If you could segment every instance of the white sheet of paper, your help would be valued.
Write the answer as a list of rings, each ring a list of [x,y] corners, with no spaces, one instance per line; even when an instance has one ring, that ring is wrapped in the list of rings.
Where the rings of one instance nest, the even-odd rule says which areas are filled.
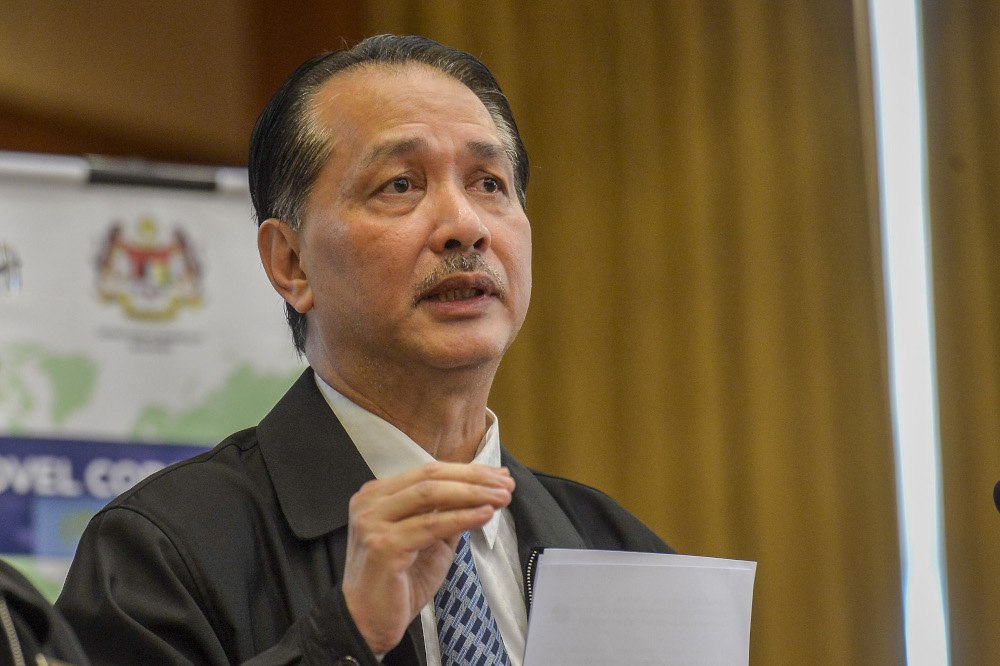
[[[547,549],[537,562],[524,666],[585,666],[593,664],[625,663],[638,666],[744,666],[748,665],[751,608],[756,562],[676,555],[583,550]]]

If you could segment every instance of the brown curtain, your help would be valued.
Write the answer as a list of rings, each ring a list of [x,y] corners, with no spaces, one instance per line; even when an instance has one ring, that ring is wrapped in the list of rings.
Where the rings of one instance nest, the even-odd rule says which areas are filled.
[[[480,55],[494,70],[512,101],[534,164],[527,205],[534,232],[534,295],[525,330],[505,361],[492,397],[505,443],[529,464],[595,485],[622,501],[681,552],[758,560],[751,664],[890,664],[903,662],[897,526],[884,344],[881,274],[872,196],[870,92],[865,41],[858,42],[851,5],[838,0],[622,2],[412,2],[405,11],[389,0],[367,3],[367,32],[420,33]]]
[[[1000,519],[990,495],[1000,476],[1000,266],[1000,82],[1000,2],[973,0],[924,0],[924,19],[930,194],[940,402],[945,532],[953,664],[1000,664],[1000,614]]]

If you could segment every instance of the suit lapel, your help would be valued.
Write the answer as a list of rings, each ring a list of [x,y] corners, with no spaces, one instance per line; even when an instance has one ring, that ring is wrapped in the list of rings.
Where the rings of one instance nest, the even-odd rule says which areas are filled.
[[[520,553],[523,561],[531,550],[549,548],[587,548],[584,540],[555,500],[529,469],[515,459],[506,449],[502,447],[501,458],[502,464],[508,467],[516,483],[512,501],[509,507],[515,523]]]
[[[258,442],[282,512],[296,537],[305,540],[315,540],[347,527],[348,509],[350,499],[364,483],[375,478],[373,474],[318,389],[311,369],[307,369],[260,424],[257,430]],[[385,657],[384,664],[395,666],[426,666],[422,628],[418,616],[410,625],[401,643]],[[331,552],[336,580],[343,580],[344,552],[335,545]],[[333,540],[346,545],[346,538]]]
[[[347,526],[349,498],[366,482],[375,478],[371,471],[316,386],[312,369],[307,369],[268,415],[259,424],[257,434],[262,455],[285,518],[298,538],[310,540]]]
[[[518,549],[526,591],[530,592],[530,564],[534,554],[548,548],[560,548],[581,549],[586,548],[586,543],[560,506],[531,471],[515,459],[506,449],[502,447],[501,462],[510,469],[512,476],[515,480],[516,486],[509,509],[514,520],[518,543]],[[527,593],[525,601],[530,614],[530,601]]]

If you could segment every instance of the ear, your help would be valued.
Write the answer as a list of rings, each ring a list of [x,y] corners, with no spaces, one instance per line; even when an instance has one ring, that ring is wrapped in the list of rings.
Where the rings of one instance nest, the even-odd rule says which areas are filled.
[[[313,307],[313,296],[306,272],[306,268],[301,253],[300,232],[281,220],[273,218],[263,221],[258,230],[258,248],[264,269],[274,289],[297,311],[304,314]]]

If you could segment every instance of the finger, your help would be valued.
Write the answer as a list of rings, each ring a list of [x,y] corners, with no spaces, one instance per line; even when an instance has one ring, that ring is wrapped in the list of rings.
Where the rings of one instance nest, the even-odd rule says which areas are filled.
[[[383,519],[392,522],[428,512],[445,511],[488,505],[495,509],[507,506],[512,498],[512,491],[505,487],[484,486],[460,481],[423,480],[383,497],[370,505],[370,509]]]
[[[468,493],[474,493],[473,487],[485,489],[505,489],[508,493],[512,491],[515,484],[507,469],[487,466],[434,462],[385,479],[369,481],[352,497],[349,509],[351,514],[372,511],[378,516],[386,514],[396,518],[409,515],[417,510],[409,507],[415,506],[413,500],[393,498],[395,494],[417,487],[424,497],[423,510],[433,510],[435,505],[427,503],[428,499],[438,495],[432,491],[432,484],[448,481],[469,485]],[[502,493],[482,493],[475,497],[467,495],[465,500],[442,505],[442,508],[452,508],[459,505],[470,505],[491,503],[504,507],[510,499]],[[447,495],[447,491],[443,489],[442,494]],[[458,487],[452,486],[453,491]]]
[[[392,529],[369,534],[370,538],[366,539],[366,550],[379,552],[393,560],[398,555],[415,553],[431,547],[436,543],[446,542],[452,553],[462,532],[479,529],[488,522],[496,510],[488,504],[483,506],[420,514],[412,516],[392,524]]]
[[[382,492],[389,494],[426,479],[462,481],[479,485],[507,487],[513,489],[514,482],[508,469],[504,467],[495,467],[477,464],[445,463],[434,461],[403,473],[382,479],[375,483]]]

